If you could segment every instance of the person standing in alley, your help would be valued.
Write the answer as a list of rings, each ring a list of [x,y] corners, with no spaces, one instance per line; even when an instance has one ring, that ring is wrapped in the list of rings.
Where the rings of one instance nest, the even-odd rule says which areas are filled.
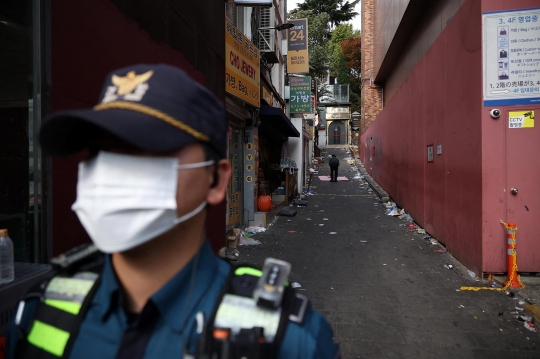
[[[331,160],[330,158],[329,164],[331,171],[331,182],[337,182],[338,171],[339,163],[340,163],[338,158],[334,155],[332,155]]]
[[[73,255],[71,251],[54,259],[66,267],[24,297],[11,327],[7,342],[7,358],[147,359],[162,358],[215,358],[218,352],[232,359],[247,357],[246,350],[264,359],[333,359],[341,357],[329,323],[314,310],[306,297],[287,287],[282,297],[267,295],[258,301],[256,286],[266,273],[272,274],[268,282],[284,272],[275,264],[267,273],[248,266],[233,268],[214,254],[205,232],[208,207],[220,204],[225,198],[231,170],[227,155],[227,119],[225,109],[218,99],[179,68],[162,64],[153,65],[141,64],[115,70],[106,77],[99,104],[91,108],[55,113],[44,121],[39,135],[43,149],[51,156],[66,156],[83,151],[86,155],[79,165],[76,200],[72,207],[93,243]],[[101,266],[90,266],[80,258],[105,253]]]

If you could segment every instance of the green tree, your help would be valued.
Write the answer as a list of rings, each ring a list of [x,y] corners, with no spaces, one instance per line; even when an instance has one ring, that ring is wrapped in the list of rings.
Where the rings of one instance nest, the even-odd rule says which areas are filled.
[[[339,77],[337,73],[345,71],[344,63],[345,63],[344,59],[341,53],[342,51],[341,42],[344,41],[350,37],[360,37],[360,30],[354,30],[351,24],[342,24],[337,26],[336,26],[329,41],[329,50],[331,55],[330,64],[330,74],[335,77]]]
[[[336,70],[337,74],[338,83],[349,84],[350,95],[349,99],[352,105],[352,112],[356,111],[360,112],[361,80],[361,36],[351,36],[340,42],[341,51],[339,59],[339,65]]]
[[[289,19],[293,19],[308,18],[308,41],[309,57],[310,75],[319,78],[326,77],[330,62],[330,54],[328,45],[329,27],[329,17],[327,13],[315,14],[311,9],[306,11],[298,11],[293,14],[289,14]]]
[[[304,0],[304,2],[298,5],[298,9],[295,9],[290,12],[291,15],[298,11],[312,10],[315,15],[319,15],[324,13],[328,14],[331,25],[333,27],[345,22],[349,21],[359,13],[354,11],[355,6],[361,1],[359,0]]]

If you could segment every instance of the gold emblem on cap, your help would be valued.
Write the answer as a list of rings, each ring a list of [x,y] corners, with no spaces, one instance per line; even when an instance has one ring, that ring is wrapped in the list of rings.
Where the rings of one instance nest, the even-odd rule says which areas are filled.
[[[138,85],[147,81],[153,74],[153,69],[145,73],[137,75],[135,71],[129,71],[125,77],[120,76],[113,74],[112,77],[112,83],[118,87],[117,95],[121,96],[133,92]]]

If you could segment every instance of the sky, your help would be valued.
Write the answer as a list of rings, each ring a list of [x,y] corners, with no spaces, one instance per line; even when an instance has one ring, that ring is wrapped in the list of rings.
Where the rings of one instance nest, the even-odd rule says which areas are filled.
[[[353,29],[357,30],[361,30],[361,15],[360,17],[361,9],[361,1],[356,5],[355,10],[359,15],[358,15],[348,23],[352,23],[353,27]],[[288,11],[290,11],[296,8],[299,3],[303,3],[305,1],[303,0],[287,0],[287,7]]]

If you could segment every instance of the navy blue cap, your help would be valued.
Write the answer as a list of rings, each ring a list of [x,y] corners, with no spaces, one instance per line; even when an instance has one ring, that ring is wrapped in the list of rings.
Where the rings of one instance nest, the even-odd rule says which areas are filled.
[[[54,156],[68,155],[89,147],[94,137],[102,131],[110,133],[133,146],[147,151],[159,153],[176,150],[194,142],[208,143],[222,159],[226,157],[227,123],[224,107],[210,91],[193,80],[182,70],[176,67],[164,64],[140,64],[113,71],[107,76],[100,98],[100,103],[92,108],[58,112],[44,120],[40,133],[41,144],[45,151]]]

